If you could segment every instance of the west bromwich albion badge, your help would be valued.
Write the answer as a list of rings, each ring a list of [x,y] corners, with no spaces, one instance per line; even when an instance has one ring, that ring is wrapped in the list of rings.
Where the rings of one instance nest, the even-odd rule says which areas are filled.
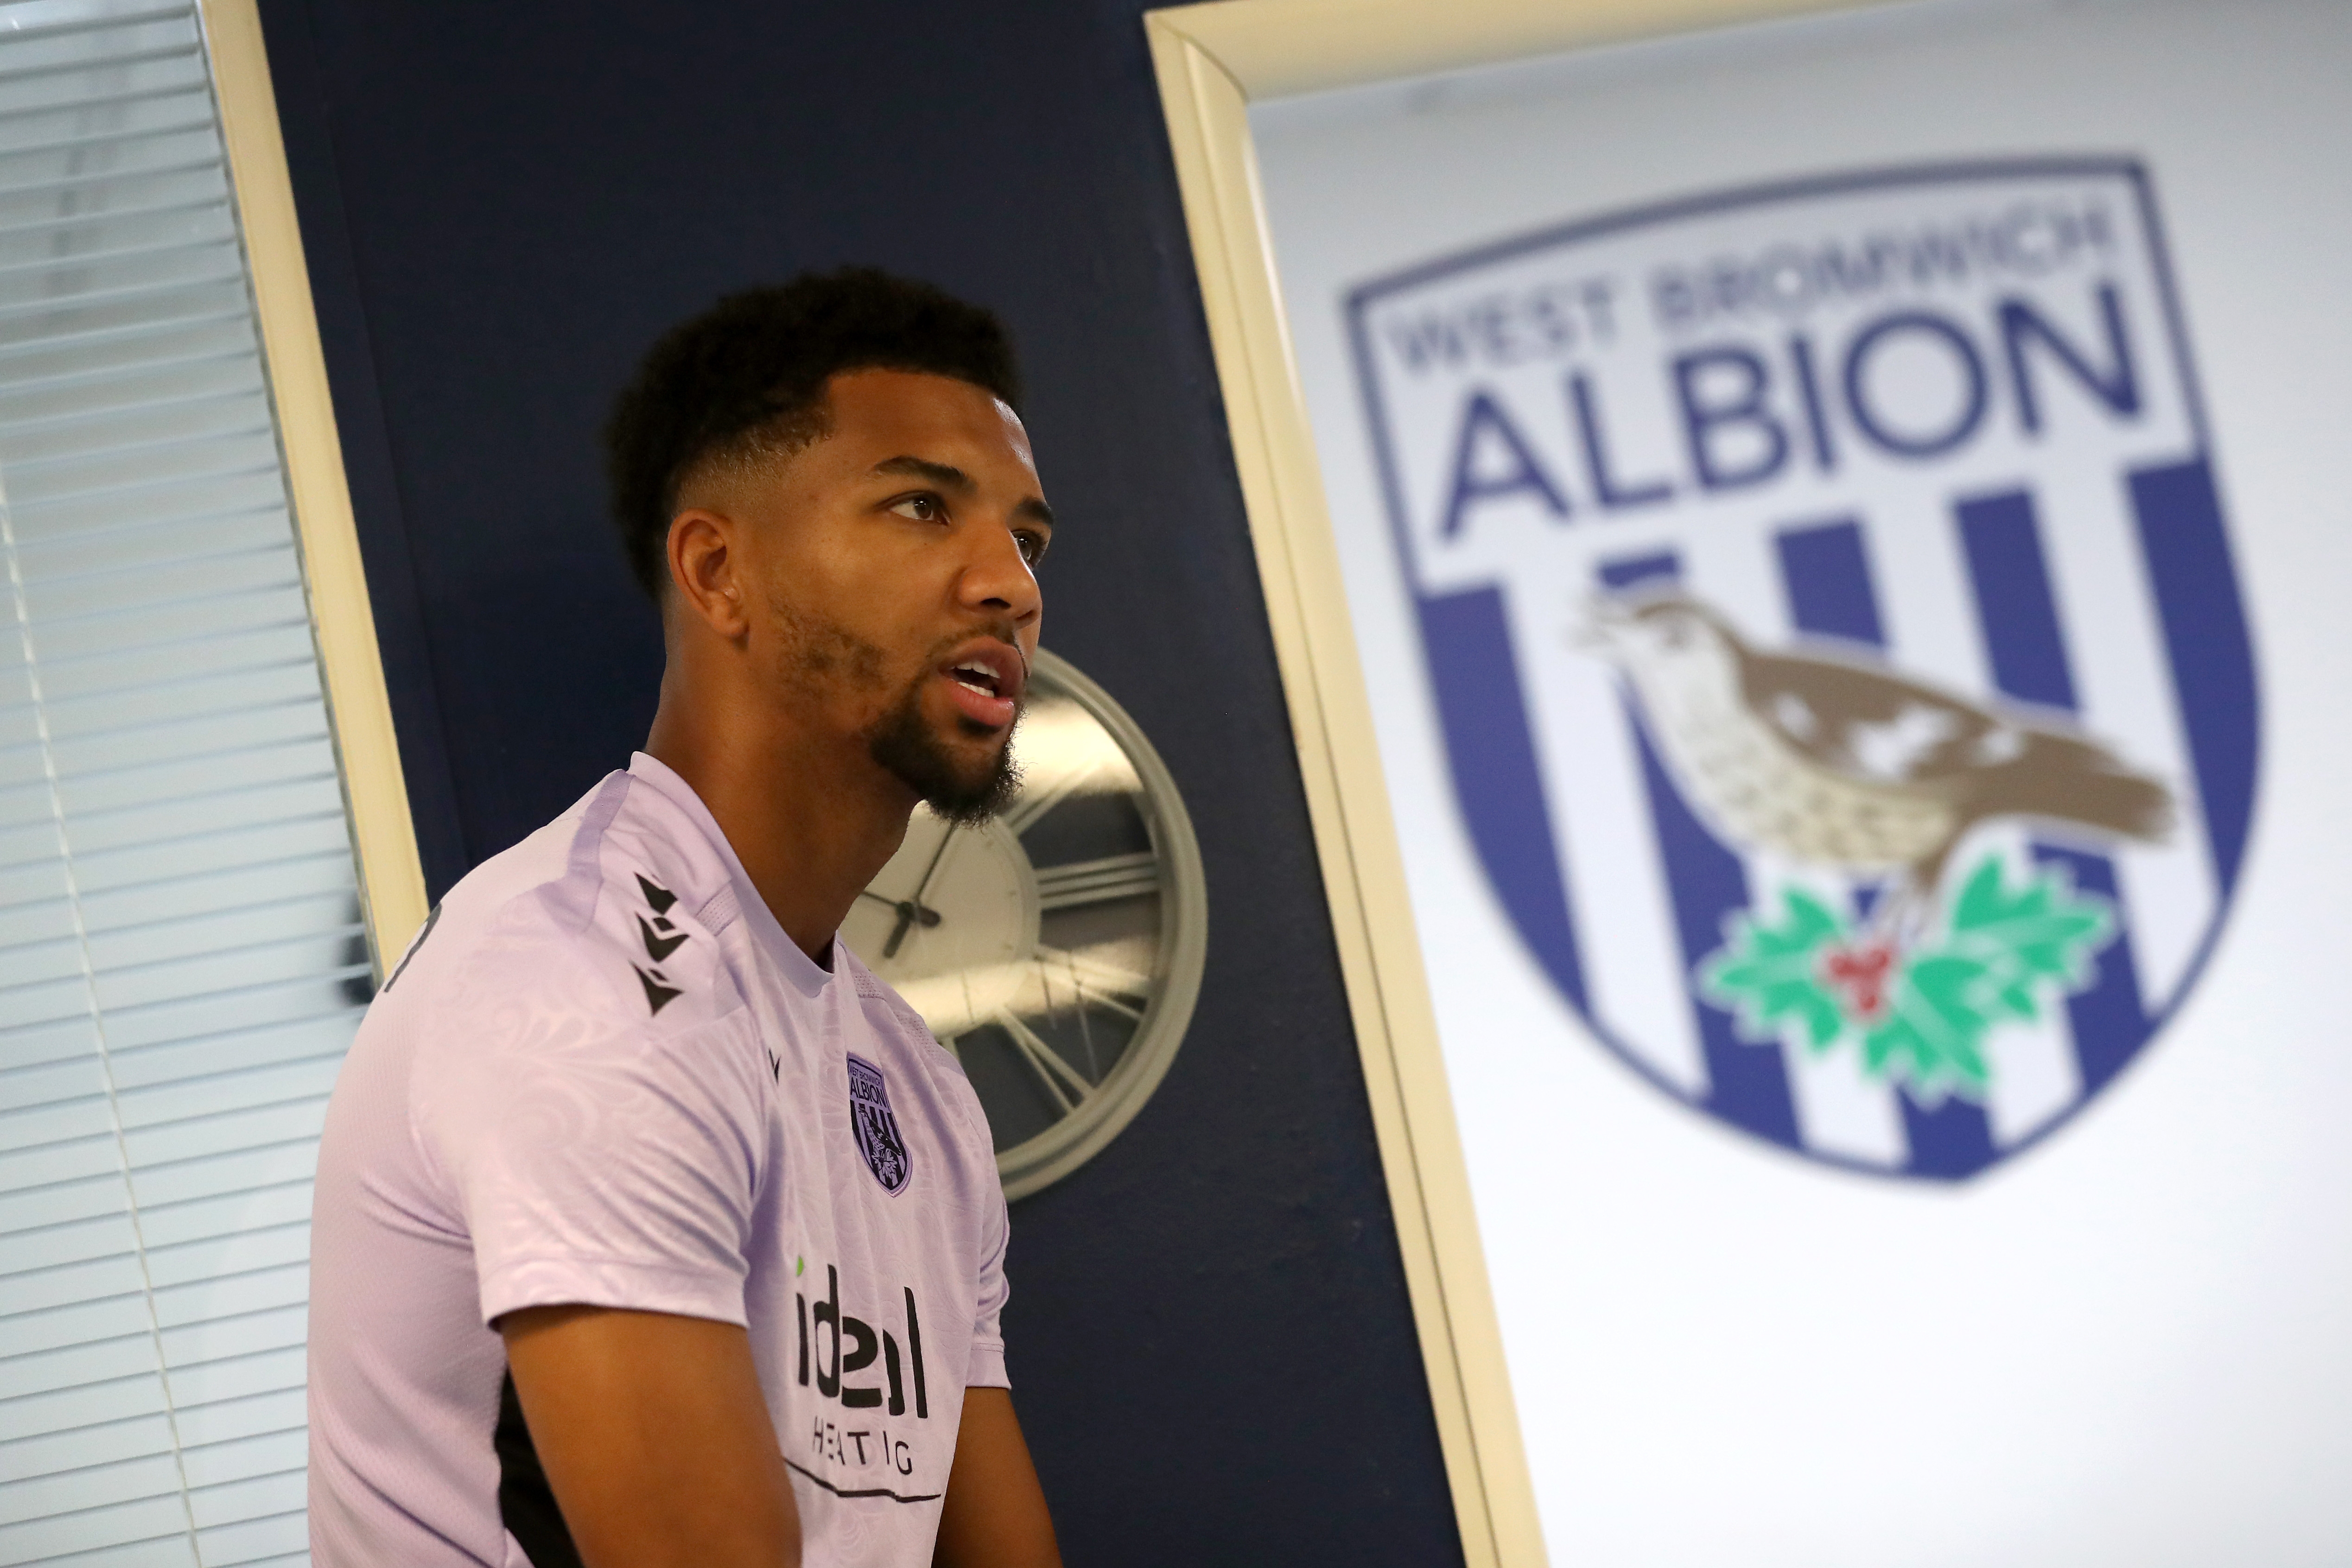
[[[1578,224],[1442,259],[1358,288],[1348,301],[1355,358],[1464,823],[1499,903],[1559,992],[1601,1040],[1659,1088],[1738,1128],[1822,1160],[1880,1174],[1968,1177],[2050,1133],[2100,1092],[2154,1037],[2197,977],[2238,879],[2255,790],[2257,726],[2253,658],[2147,174],[2126,160],[2052,160],[1896,171],[1742,190]]]
[[[852,1127],[856,1143],[870,1172],[886,1191],[895,1196],[905,1188],[911,1176],[911,1157],[890,1105],[885,1078],[877,1067],[853,1054],[846,1058]]]

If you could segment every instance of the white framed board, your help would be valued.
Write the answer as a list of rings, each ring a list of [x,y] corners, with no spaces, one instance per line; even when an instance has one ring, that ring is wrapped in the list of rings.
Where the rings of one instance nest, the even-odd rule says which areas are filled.
[[[2331,367],[2352,344],[2332,262],[2350,240],[2352,13],[2326,4],[1937,2],[1788,16],[1768,8],[1255,4],[1155,13],[1155,48],[1467,1552],[1473,1561],[1610,1564],[2338,1562],[2352,1539],[2332,1478],[2352,1456],[2352,1363],[2331,1327],[2352,1296],[2352,1229],[2336,1213],[2352,1160],[2333,1125],[2352,1071],[2330,1040],[2352,753],[2328,699],[2352,670],[2347,503],[2329,468],[2352,402]]]

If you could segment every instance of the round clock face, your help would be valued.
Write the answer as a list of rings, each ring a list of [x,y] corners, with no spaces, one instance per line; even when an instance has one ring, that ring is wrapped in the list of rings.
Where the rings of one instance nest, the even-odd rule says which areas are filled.
[[[999,819],[981,828],[954,828],[919,807],[901,848],[856,903],[840,934],[860,960],[905,997],[962,1064],[988,1113],[1007,1197],[1020,1197],[1062,1177],[1100,1149],[1134,1116],[1162,1078],[1190,1019],[1205,956],[1205,889],[1196,841],[1171,777],[1137,727],[1101,689],[1053,653],[1039,650],[1014,746],[1023,787]]]

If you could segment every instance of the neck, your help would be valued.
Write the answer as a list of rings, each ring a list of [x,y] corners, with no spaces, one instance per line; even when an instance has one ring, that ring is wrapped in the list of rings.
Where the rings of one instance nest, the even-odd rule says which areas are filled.
[[[710,812],[762,900],[791,940],[821,966],[829,966],[833,938],[853,902],[898,848],[916,799],[910,790],[871,759],[861,741],[815,734],[771,709],[699,699],[673,663],[663,682],[661,704],[644,748],[687,781]]]

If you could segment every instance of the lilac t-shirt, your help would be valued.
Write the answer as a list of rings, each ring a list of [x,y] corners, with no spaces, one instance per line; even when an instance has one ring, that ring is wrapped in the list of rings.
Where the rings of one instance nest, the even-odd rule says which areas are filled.
[[[999,1326],[1008,1222],[983,1113],[958,1065],[912,1011],[836,941],[828,974],[784,937],[701,801],[672,770],[641,753],[561,818],[452,888],[369,1011],[341,1075],[327,1116],[315,1197],[310,1346],[310,1531],[319,1568],[526,1563],[502,1517],[494,1437],[507,1364],[494,1320],[519,1308],[571,1302],[668,1312],[744,1324],[800,1511],[807,1564],[929,1563],[967,1386],[1006,1385]]]

